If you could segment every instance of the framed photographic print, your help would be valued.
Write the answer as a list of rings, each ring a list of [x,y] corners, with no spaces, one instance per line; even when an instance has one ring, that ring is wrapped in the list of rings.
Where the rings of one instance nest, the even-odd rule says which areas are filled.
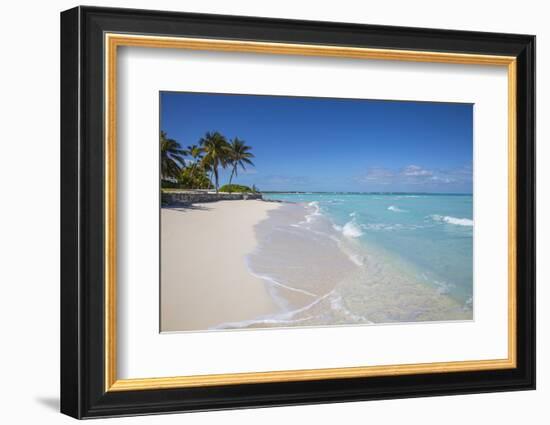
[[[61,359],[61,412],[79,418],[535,389],[535,209],[534,156],[535,36],[118,9],[79,7],[61,13],[61,190],[62,194]]]

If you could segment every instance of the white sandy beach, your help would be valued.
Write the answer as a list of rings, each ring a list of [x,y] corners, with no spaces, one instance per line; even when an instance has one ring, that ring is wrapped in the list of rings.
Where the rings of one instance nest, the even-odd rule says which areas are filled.
[[[267,218],[269,211],[278,208],[280,204],[255,200],[232,200],[207,203],[197,203],[189,207],[173,208],[162,208],[161,217],[161,328],[163,332],[207,329],[226,322],[237,322],[275,313],[277,308],[268,292],[264,281],[253,276],[247,269],[245,257],[255,249],[257,242],[254,229],[256,224]]]

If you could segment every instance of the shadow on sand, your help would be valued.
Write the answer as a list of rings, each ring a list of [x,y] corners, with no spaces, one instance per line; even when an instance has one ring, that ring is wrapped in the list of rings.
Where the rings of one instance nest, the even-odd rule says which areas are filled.
[[[202,205],[184,204],[180,204],[182,205],[172,206],[163,206],[162,209],[164,209],[181,212],[186,212],[194,210],[205,211],[209,211],[212,209],[210,208]]]

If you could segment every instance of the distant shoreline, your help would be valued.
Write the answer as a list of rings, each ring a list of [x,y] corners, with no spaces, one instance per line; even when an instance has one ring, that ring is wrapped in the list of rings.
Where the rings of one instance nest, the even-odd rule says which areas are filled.
[[[168,189],[162,189],[161,194],[161,206],[166,207],[184,205],[190,205],[203,202],[212,202],[234,200],[249,200],[256,199],[263,200],[267,202],[280,202],[291,203],[293,201],[272,199],[264,199],[263,195],[356,195],[397,196],[472,196],[472,194],[462,193],[436,193],[414,192],[345,192],[303,191],[274,191],[252,192],[215,192],[211,190]]]
[[[262,191],[261,194],[340,194],[347,195],[345,194],[368,195],[412,195],[435,196],[473,196],[473,193],[463,193],[425,192],[368,192],[346,191]]]

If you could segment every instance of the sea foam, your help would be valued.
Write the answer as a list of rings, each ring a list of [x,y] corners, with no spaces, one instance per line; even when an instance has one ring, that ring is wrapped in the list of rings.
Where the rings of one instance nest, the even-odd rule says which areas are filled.
[[[357,238],[363,235],[363,231],[362,231],[360,226],[357,222],[357,212],[353,211],[349,215],[352,219],[344,224],[344,226],[333,224],[333,228],[339,232],[340,232],[345,236],[349,238]]]
[[[387,210],[395,212],[406,212],[406,210],[401,209],[393,205],[392,205],[388,207]]]
[[[460,218],[449,216],[444,216],[435,214],[430,216],[429,217],[433,220],[439,222],[444,222],[450,224],[464,226],[473,226],[474,224],[473,220],[466,218]]]
[[[321,214],[319,203],[320,202],[315,201],[307,203],[309,204],[307,205],[312,208],[313,211],[305,216],[306,222],[309,223],[315,219],[315,217],[320,216]]]
[[[343,235],[349,238],[357,238],[363,235],[363,233],[361,229],[355,220],[356,219],[351,219],[353,220],[349,221],[343,226],[342,231]]]

